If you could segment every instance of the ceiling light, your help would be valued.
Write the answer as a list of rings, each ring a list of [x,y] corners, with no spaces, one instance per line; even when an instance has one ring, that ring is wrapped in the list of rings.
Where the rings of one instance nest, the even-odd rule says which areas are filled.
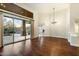
[[[0,5],[5,8],[6,7],[2,2]]]
[[[3,5],[3,3],[0,4],[2,7]]]

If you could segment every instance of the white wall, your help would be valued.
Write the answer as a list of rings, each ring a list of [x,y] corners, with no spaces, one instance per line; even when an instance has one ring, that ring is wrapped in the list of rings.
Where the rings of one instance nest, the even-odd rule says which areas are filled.
[[[57,37],[64,38],[68,38],[69,25],[69,9],[63,9],[65,10],[58,11],[56,14],[56,19],[57,23],[53,25],[54,24],[51,25],[52,29],[51,35]]]
[[[56,19],[57,23],[55,24],[51,24],[51,22],[50,13],[39,13],[38,18],[38,26],[40,24],[44,24],[44,26],[43,26],[45,30],[44,36],[48,36],[57,37],[64,38],[68,38],[68,34],[69,28],[68,30],[69,26],[69,8],[56,12]],[[37,28],[38,28],[38,27],[37,26]],[[37,32],[38,32],[38,31],[37,30]]]
[[[39,13],[39,17],[38,24],[39,26],[40,24],[43,25],[43,29],[45,30],[44,36],[50,36],[50,21],[49,14],[47,13]]]

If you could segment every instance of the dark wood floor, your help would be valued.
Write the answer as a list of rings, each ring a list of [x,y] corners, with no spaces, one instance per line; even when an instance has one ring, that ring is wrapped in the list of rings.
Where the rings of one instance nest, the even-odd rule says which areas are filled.
[[[23,41],[18,43],[8,45],[2,48],[0,48],[0,55],[3,56],[1,55],[8,56],[75,56],[79,55],[79,48],[71,46],[70,45],[67,40],[68,39],[55,38],[49,37],[45,37],[43,38],[39,39],[41,38],[36,38],[32,40],[28,39],[30,40]]]

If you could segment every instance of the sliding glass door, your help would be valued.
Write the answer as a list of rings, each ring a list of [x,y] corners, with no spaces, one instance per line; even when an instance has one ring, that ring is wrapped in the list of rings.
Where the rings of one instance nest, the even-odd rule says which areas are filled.
[[[25,36],[23,34],[23,20],[15,19],[14,20],[14,33],[15,31],[14,36],[14,42],[20,41],[25,39]]]
[[[13,32],[14,34],[13,25],[13,19],[8,17],[4,17],[3,22],[3,28],[4,26],[3,32],[4,30],[3,36],[4,34],[3,39],[3,45],[11,43],[13,43]]]
[[[31,39],[31,21],[22,20],[17,18],[9,17],[5,16],[7,17],[4,17],[3,22],[3,29],[4,27],[3,32],[4,30],[3,35],[4,33],[3,38],[3,45],[4,45],[16,42],[21,41],[27,39]]]

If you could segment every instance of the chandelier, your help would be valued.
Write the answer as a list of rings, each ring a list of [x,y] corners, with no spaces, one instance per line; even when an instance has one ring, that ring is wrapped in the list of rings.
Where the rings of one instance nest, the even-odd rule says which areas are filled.
[[[55,19],[55,8],[53,8],[53,16],[51,24],[52,23],[53,24],[57,23]]]

